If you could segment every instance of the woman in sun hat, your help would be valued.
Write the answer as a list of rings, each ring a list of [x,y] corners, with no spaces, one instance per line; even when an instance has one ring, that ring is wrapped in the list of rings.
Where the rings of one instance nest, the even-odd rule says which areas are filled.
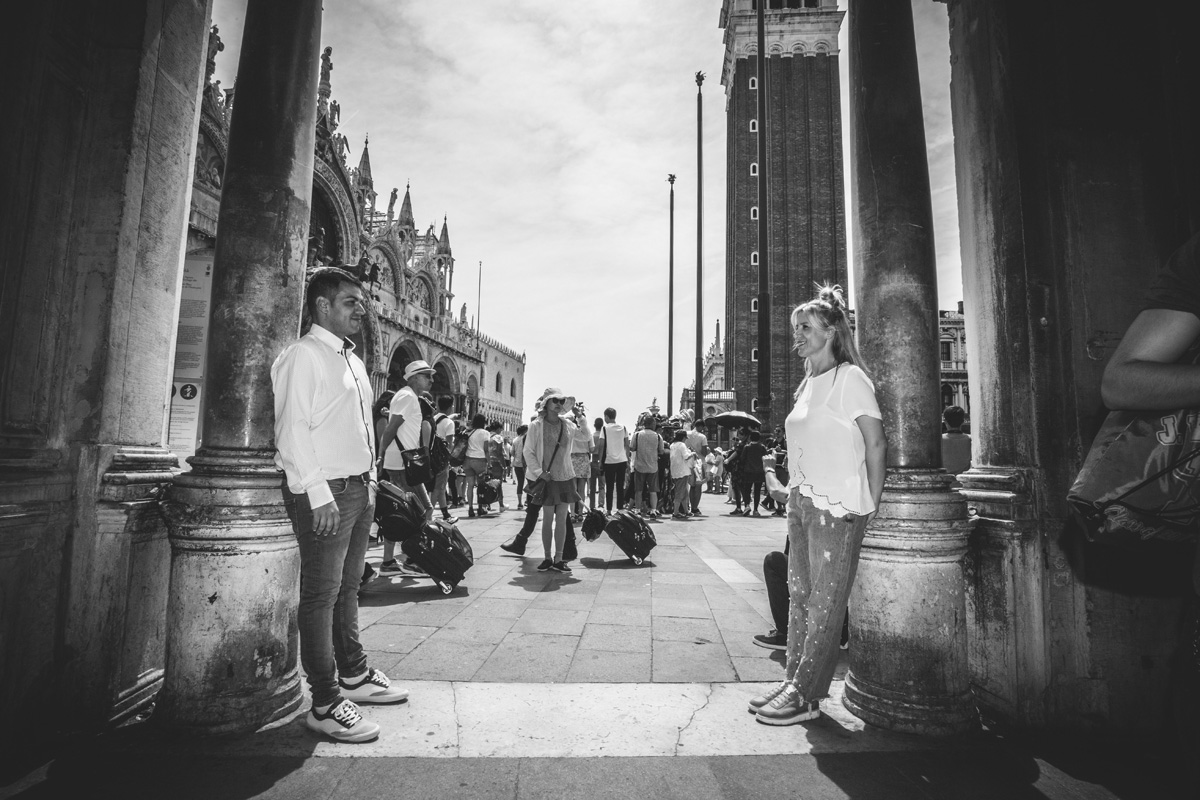
[[[538,567],[539,572],[550,570],[566,573],[571,571],[563,557],[566,534],[566,519],[571,507],[578,499],[574,469],[571,460],[571,445],[576,426],[570,417],[576,400],[556,388],[547,388],[536,403],[537,418],[530,426],[525,438],[524,455],[526,463],[527,495],[535,483],[545,480],[544,495],[542,502],[543,522],[542,534],[545,560]]]

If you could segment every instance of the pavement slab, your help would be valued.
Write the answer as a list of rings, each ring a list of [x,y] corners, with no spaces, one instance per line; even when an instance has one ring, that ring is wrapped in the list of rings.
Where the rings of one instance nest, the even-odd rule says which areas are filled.
[[[528,558],[515,558],[497,547],[516,533],[524,514],[511,512],[458,523],[475,550],[476,564],[452,595],[442,595],[427,578],[375,578],[360,595],[360,625],[369,660],[411,691],[406,703],[362,708],[383,730],[375,742],[350,746],[314,735],[304,724],[306,710],[253,735],[201,739],[166,736],[151,719],[87,741],[0,759],[0,798],[100,797],[285,799],[364,798],[664,798],[761,800],[774,797],[841,800],[901,799],[1096,800],[1180,797],[1170,756],[1149,745],[1143,750],[1101,741],[1082,745],[1063,737],[1033,738],[987,731],[953,738],[917,737],[871,728],[842,705],[845,653],[819,720],[781,728],[759,724],[747,710],[747,700],[777,682],[784,673],[784,654],[754,646],[752,637],[773,627],[760,569],[765,553],[781,548],[787,532],[784,519],[729,517],[717,497],[704,496],[707,517],[653,525],[659,544],[647,562],[637,567],[607,538],[580,544],[581,558],[570,575],[537,572],[540,543]],[[383,548],[376,543],[367,556],[377,567]]]

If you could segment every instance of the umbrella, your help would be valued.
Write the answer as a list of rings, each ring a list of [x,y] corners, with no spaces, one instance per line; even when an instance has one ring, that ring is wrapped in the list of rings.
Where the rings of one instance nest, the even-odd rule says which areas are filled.
[[[759,420],[747,412],[736,410],[721,413],[708,418],[716,424],[725,427],[737,428],[746,427],[758,428],[762,425]]]

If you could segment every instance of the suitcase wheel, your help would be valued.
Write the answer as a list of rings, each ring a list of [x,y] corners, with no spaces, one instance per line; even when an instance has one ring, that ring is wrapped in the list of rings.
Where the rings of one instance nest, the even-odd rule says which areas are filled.
[[[454,586],[448,583],[442,581],[438,581],[438,585],[439,585],[443,594],[449,594],[454,590]]]
[[[643,559],[639,556],[633,555],[635,556],[631,556],[632,561],[637,565],[641,565],[643,563]]]

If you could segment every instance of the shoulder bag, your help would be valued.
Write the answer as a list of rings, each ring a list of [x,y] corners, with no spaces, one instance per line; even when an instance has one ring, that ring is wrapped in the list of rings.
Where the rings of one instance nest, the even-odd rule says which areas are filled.
[[[540,506],[543,504],[547,487],[549,482],[548,477],[548,470],[545,470],[537,479],[526,486],[526,491],[527,501],[532,504]],[[560,433],[550,460],[550,466],[553,467],[554,461],[561,446],[565,429],[565,423],[560,430]]]
[[[1066,499],[1086,538],[1092,543],[1122,547],[1153,545],[1195,545],[1200,534],[1200,409],[1182,409],[1177,411],[1151,412],[1116,411],[1108,414]]]

